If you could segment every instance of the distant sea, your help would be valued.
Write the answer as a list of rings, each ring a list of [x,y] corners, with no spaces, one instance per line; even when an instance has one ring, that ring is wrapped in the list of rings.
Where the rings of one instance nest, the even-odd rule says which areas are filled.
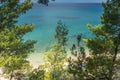
[[[99,3],[51,3],[47,6],[42,5],[35,3],[34,2],[33,8],[31,10],[27,11],[27,13],[20,16],[18,20],[18,24],[31,23],[33,23],[35,26],[34,30],[31,32],[26,34],[24,37],[25,40],[32,39],[30,40],[35,40],[38,42],[35,45],[35,53],[33,54],[31,54],[30,59],[31,60],[33,65],[36,65],[40,63],[40,56],[43,54],[39,54],[47,50],[50,46],[55,40],[54,37],[55,31],[56,25],[57,27],[57,23],[60,19],[65,25],[66,23],[68,30],[69,28],[69,35],[67,36],[71,36],[83,33],[83,37],[91,37],[92,35],[90,31],[88,30],[86,25],[89,24],[95,25],[100,24],[100,17],[103,11],[102,5]],[[75,42],[75,38],[71,38],[73,37],[69,38],[68,44],[69,46],[67,47],[71,47],[70,43],[71,44]]]

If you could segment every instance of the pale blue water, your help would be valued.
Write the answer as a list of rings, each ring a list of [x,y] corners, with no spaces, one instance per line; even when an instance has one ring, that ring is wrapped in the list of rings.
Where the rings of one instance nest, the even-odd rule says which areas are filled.
[[[35,29],[30,33],[26,34],[24,38],[27,39],[37,40],[37,44],[35,46],[35,51],[39,53],[42,51],[46,50],[54,40],[54,35],[56,26],[58,21],[60,20],[67,25],[68,25],[69,32],[69,36],[78,34],[79,33],[83,33],[85,37],[89,37],[91,36],[90,33],[85,25],[89,23],[93,25],[96,25],[100,23],[100,16],[103,10],[101,4],[91,3],[58,3],[51,4],[48,5],[50,6],[45,6],[37,4],[34,4],[33,8],[26,13],[27,14],[21,15],[21,17],[19,19],[19,24],[28,23],[33,23],[35,25]],[[74,40],[70,38],[69,39],[69,43],[74,43]]]

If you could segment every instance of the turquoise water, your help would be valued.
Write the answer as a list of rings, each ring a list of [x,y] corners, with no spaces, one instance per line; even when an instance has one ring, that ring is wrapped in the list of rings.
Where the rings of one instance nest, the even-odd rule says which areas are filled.
[[[56,27],[58,21],[60,20],[67,25],[68,25],[69,32],[69,36],[74,35],[79,33],[83,33],[86,36],[90,36],[89,33],[88,28],[87,30],[86,24],[91,23],[89,24],[95,25],[100,23],[100,16],[102,12],[102,6],[100,4],[90,3],[83,3],[85,4],[79,3],[56,3],[52,4],[49,4],[49,6],[45,6],[37,4],[34,4],[33,8],[19,18],[19,22],[20,24],[27,23],[33,23],[35,26],[35,30],[34,28],[33,32],[27,34],[24,38],[27,39],[37,40],[37,44],[35,46],[35,51],[41,52],[39,51],[46,49],[54,40],[55,27]]]
[[[86,26],[86,24],[91,23],[89,24],[96,25],[100,23],[100,16],[102,13],[103,9],[101,5],[102,4],[94,3],[53,3],[49,4],[49,6],[40,5],[36,3],[31,10],[30,10],[25,14],[20,16],[19,20],[19,24],[28,23],[33,23],[35,26],[34,30],[32,32],[25,35],[24,38],[25,39],[37,40],[37,44],[35,46],[35,51],[36,53],[40,53],[45,50],[48,49],[51,43],[54,42],[54,35],[56,26],[58,21],[60,20],[68,26],[69,32],[69,36],[75,35],[81,33],[85,36],[83,37],[88,37],[92,36],[88,30]],[[69,38],[69,40],[68,44],[73,43],[74,43],[75,39]]]

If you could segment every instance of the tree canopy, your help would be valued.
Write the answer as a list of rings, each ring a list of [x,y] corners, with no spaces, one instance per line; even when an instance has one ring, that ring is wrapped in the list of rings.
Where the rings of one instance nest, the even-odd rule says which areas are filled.
[[[85,66],[88,68],[88,72],[92,74],[93,79],[97,79],[112,80],[116,79],[118,76],[116,75],[118,72],[118,68],[120,64],[120,60],[118,56],[120,51],[119,48],[120,50],[120,22],[119,24],[120,20],[120,1],[118,0],[107,0],[107,2],[102,4],[104,8],[104,11],[101,17],[101,23],[103,24],[92,27],[91,25],[88,25],[89,30],[92,31],[95,36],[94,38],[90,38],[85,40],[86,43],[88,47],[91,51],[92,54],[91,55],[92,57],[88,59],[88,64]]]
[[[1,36],[0,41],[0,66],[5,68],[5,72],[9,74],[10,74],[10,80],[12,79],[13,75],[16,71],[20,71],[21,72],[22,70],[26,70],[29,65],[29,63],[26,59],[28,54],[34,50],[34,45],[36,41],[29,40],[25,41],[24,42],[23,36],[27,33],[32,31],[34,27],[34,25],[32,24],[28,24],[18,25],[17,22],[18,22],[17,18],[22,14],[23,14],[32,7],[33,4],[32,3],[30,0],[25,0],[24,2],[20,3],[20,0],[0,0],[0,38]]]

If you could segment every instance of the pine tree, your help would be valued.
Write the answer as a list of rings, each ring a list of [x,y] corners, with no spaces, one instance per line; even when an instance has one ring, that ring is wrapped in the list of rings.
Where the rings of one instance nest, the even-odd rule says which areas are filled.
[[[48,4],[50,0],[38,0],[38,3],[40,3],[48,6]],[[50,1],[54,1],[56,0],[52,0]]]
[[[120,0],[107,0],[107,2],[102,4],[104,9],[104,11],[101,17],[101,23],[103,24],[105,31],[111,35],[111,37],[115,37],[114,38],[118,36],[120,33]]]
[[[67,55],[66,57],[67,54],[66,53],[65,46],[67,42],[67,39],[68,31],[65,24],[64,26],[63,23],[60,21],[59,21],[56,29],[55,38],[57,41],[54,43],[52,45],[48,51],[46,52],[45,53],[45,58],[48,64],[47,64],[49,72],[46,74],[49,76],[49,80],[65,80],[65,77],[62,76],[65,76],[64,73],[65,70],[63,69],[65,61],[66,61]]]
[[[22,14],[23,14],[32,7],[32,2],[29,0],[25,0],[24,2],[20,3],[20,0],[0,0],[0,38],[1,36],[0,41],[0,66],[5,68],[5,72],[9,74],[10,74],[10,80],[12,79],[14,73],[19,71],[22,72],[22,71],[27,69],[27,66],[29,66],[29,62],[26,59],[28,54],[33,51],[33,49],[35,41],[30,40],[24,41],[23,36],[27,33],[32,31],[34,27],[33,24],[29,24],[17,25],[18,20],[16,19]]]
[[[44,70],[40,68],[37,68],[33,70],[29,73],[28,78],[27,80],[45,80],[44,77],[45,70]]]
[[[81,46],[82,39],[82,35],[77,35],[77,42],[76,40],[77,44],[73,44],[71,50],[70,48],[71,52],[72,58],[71,56],[68,60],[69,63],[68,68],[69,73],[73,75],[73,79],[76,80],[84,80],[85,70],[85,66],[86,62],[85,64],[86,55],[85,50],[83,46],[82,44]]]
[[[104,27],[102,28],[109,34],[109,38],[112,39],[114,45],[111,52],[112,56],[112,61],[110,70],[109,70],[111,74],[108,76],[111,77],[111,80],[114,74],[114,67],[119,67],[117,66],[119,65],[115,66],[116,65],[116,61],[120,61],[117,59],[118,54],[119,56],[120,49],[119,51],[120,45],[120,0],[107,0],[106,4],[105,2],[104,4],[103,2],[104,12],[101,17],[101,21]]]
[[[120,64],[120,59],[118,57],[120,50],[119,51],[120,47],[120,1],[118,0],[107,0],[107,2],[105,3],[103,3],[104,11],[101,17],[101,21],[102,25],[98,25],[94,27],[93,27],[90,25],[88,25],[88,28],[93,32],[95,36],[94,38],[86,39],[85,41],[87,45],[91,51],[91,56],[88,60],[88,64],[86,65],[88,73],[90,73],[90,75],[89,75],[91,79],[96,80],[96,79],[99,80],[103,79],[104,80],[113,80],[117,78],[116,74],[118,73],[118,68]]]

